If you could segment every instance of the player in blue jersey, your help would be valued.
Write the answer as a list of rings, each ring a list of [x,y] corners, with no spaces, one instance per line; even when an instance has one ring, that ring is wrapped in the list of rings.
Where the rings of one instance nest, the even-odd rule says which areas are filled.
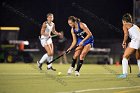
[[[92,47],[94,42],[92,33],[91,33],[89,29],[86,25],[86,24],[80,21],[81,20],[73,16],[70,16],[68,19],[68,23],[71,28],[71,32],[73,40],[73,41],[71,45],[68,49],[68,51],[72,49],[73,48],[77,45],[78,46],[75,50],[75,52],[72,59],[71,67],[69,68],[67,74],[68,72],[68,76],[69,74],[70,76],[73,71],[75,67],[76,62],[79,56],[79,60],[77,64],[77,68],[75,70],[75,75],[78,76],[81,74],[79,72],[81,67],[83,63],[83,61],[85,57],[89,51],[91,47]]]

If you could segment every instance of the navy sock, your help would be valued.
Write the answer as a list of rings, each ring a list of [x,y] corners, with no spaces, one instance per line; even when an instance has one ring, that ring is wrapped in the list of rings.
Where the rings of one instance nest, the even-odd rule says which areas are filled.
[[[83,63],[83,60],[79,60],[77,66],[76,70],[74,70],[79,72],[81,67]]]
[[[71,67],[75,68],[75,66],[77,59],[72,58],[72,62]]]

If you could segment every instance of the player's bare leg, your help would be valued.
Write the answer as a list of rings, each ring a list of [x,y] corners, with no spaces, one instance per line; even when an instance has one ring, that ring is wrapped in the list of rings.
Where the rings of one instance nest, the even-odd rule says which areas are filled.
[[[128,60],[130,56],[135,50],[134,48],[127,47],[125,51],[123,56],[122,63],[123,74],[119,75],[118,78],[126,78],[128,74],[127,69],[128,71]]]
[[[73,71],[74,70],[77,59],[80,55],[81,52],[83,48],[84,47],[80,46],[76,48],[75,51],[74,55],[72,59],[71,67],[69,68],[67,74],[68,72],[68,76],[69,74],[70,76]]]
[[[47,58],[48,63],[52,61],[53,60],[53,56],[54,52],[53,44],[48,44],[50,45],[46,45],[45,48],[47,52],[48,56],[48,60]],[[50,64],[48,64],[47,69],[47,70],[51,70],[55,71],[57,70],[52,67],[52,63]]]
[[[80,55],[80,60],[78,62],[77,67],[75,71],[75,75],[78,76],[81,74],[79,72],[81,68],[82,67],[83,61],[85,57],[89,51],[91,47],[91,46],[92,45],[88,44],[85,46],[84,47]]]

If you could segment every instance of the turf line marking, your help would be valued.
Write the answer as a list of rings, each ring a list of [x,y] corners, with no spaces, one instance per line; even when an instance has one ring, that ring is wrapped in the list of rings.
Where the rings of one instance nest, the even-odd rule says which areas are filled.
[[[41,73],[8,73],[4,72],[6,73],[3,72],[1,73],[0,74],[1,75],[38,75],[43,74],[43,72]],[[106,75],[109,75],[113,73],[81,73],[81,75],[90,75],[88,74],[93,75],[104,75],[102,74]],[[130,74],[134,74],[134,75],[138,73],[132,73]],[[56,73],[58,72],[54,73],[54,74],[58,74]],[[64,72],[64,74],[65,74],[65,73]]]
[[[116,93],[129,93],[127,92],[131,93],[132,91],[135,92],[140,90],[140,89],[136,89],[134,90],[135,89],[131,89],[129,90],[125,90],[117,92],[113,92]]]
[[[40,75],[44,73],[42,73],[0,73],[0,75]]]
[[[97,91],[108,90],[112,90],[125,89],[129,89],[136,88],[140,88],[140,86],[132,86],[130,87],[118,87],[106,88],[102,88],[90,89],[80,90],[68,92],[56,92],[59,93],[80,93],[84,92]]]
[[[92,75],[96,74],[94,75],[100,75],[104,74],[105,75],[111,74],[115,75],[112,73],[80,73],[83,74],[94,74]],[[137,73],[130,73],[133,74],[139,74]],[[119,73],[118,72],[118,74],[119,74]]]

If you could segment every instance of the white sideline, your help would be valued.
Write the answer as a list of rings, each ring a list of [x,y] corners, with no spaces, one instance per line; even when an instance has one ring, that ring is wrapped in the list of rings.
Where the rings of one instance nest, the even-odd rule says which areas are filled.
[[[39,75],[44,73],[46,72],[38,73],[8,73],[4,72],[6,73],[3,72],[1,73],[0,74],[1,75]],[[103,75],[113,74],[111,73],[81,73],[82,76],[82,74],[85,75],[90,75],[88,74],[93,75],[100,75],[105,74]],[[130,74],[134,74],[134,75],[139,73],[132,73]],[[64,73],[62,74],[66,74],[68,73]],[[56,73],[57,73],[57,72],[56,71]]]
[[[67,92],[56,92],[59,93],[79,93],[86,92],[95,91],[108,90],[113,90],[126,89],[136,88],[140,88],[140,86],[133,86],[129,87],[118,87],[106,88],[102,88],[90,89],[80,90]]]

